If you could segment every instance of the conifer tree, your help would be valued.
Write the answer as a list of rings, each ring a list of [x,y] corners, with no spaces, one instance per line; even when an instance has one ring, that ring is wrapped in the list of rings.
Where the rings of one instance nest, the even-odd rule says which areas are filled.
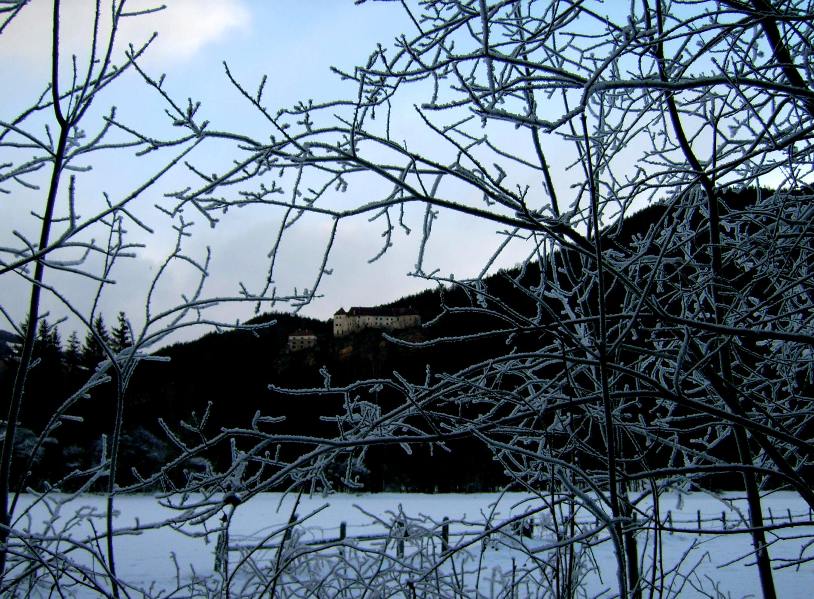
[[[111,333],[111,346],[114,352],[118,353],[132,344],[132,340],[130,324],[124,312],[120,311],[117,316],[117,323]]]
[[[103,346],[110,346],[111,340],[102,316],[98,315],[94,321],[92,328],[86,335],[82,350],[82,364],[88,367],[93,367],[105,359],[106,354]]]
[[[62,343],[61,336],[59,333],[58,327],[55,325],[49,333],[48,340],[48,348],[52,351],[57,355],[61,357],[62,351]]]
[[[47,319],[42,319],[39,324],[35,341],[34,350],[34,355],[38,357],[42,356],[48,344],[49,332],[48,334],[49,324]],[[26,330],[30,323],[26,322],[25,326]]]
[[[65,352],[65,361],[67,365],[72,367],[78,365],[80,361],[82,353],[82,347],[79,340],[78,334],[74,330],[68,338],[67,346]]]
[[[61,339],[57,325],[50,325],[47,319],[42,319],[38,327],[35,343],[35,355],[48,363],[61,361]]]

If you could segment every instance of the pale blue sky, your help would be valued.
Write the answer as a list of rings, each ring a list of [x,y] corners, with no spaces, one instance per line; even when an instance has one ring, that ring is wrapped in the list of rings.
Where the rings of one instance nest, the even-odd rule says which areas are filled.
[[[357,6],[342,0],[268,0],[171,0],[165,12],[128,21],[119,38],[140,42],[156,29],[160,37],[142,64],[154,78],[166,72],[165,89],[178,100],[188,97],[202,102],[201,113],[217,129],[257,134],[258,116],[227,82],[222,63],[226,60],[235,76],[252,88],[267,74],[265,103],[273,109],[289,106],[300,100],[354,96],[354,84],[340,81],[329,69],[330,64],[348,70],[365,61],[378,42],[387,45],[401,32],[411,33],[415,28],[397,3],[372,2]],[[394,247],[376,264],[366,263],[380,249],[382,226],[363,217],[342,222],[329,265],[334,274],[324,280],[319,292],[325,296],[304,309],[302,313],[327,319],[338,307],[384,303],[428,286],[426,282],[407,276],[415,267],[423,209],[417,207],[407,213],[412,235],[396,230]],[[209,295],[233,295],[241,282],[253,290],[261,285],[279,214],[252,209],[224,216],[216,230],[196,221],[195,234],[187,248],[194,256],[203,257],[207,245],[213,249],[212,275],[207,283]],[[50,0],[34,0],[0,37],[1,79],[14,82],[0,98],[0,115],[7,120],[39,96],[49,79]],[[429,265],[457,278],[475,275],[500,241],[492,225],[467,222],[442,213],[431,247]],[[125,310],[137,324],[142,313],[147,282],[174,243],[172,237],[162,232],[149,236],[129,227],[133,239],[147,244],[137,259],[123,262],[112,275],[117,284],[107,287],[99,303],[102,312],[110,321],[118,310]],[[85,122],[91,135],[99,128],[99,117],[115,104],[120,119],[150,134],[168,130],[160,98],[134,76],[129,75],[100,97]],[[285,238],[276,279],[280,294],[312,284],[329,229],[326,219],[308,218]],[[114,198],[131,190],[150,169],[151,162],[134,161],[130,151],[118,151],[92,160],[93,172],[79,175],[79,198],[89,210],[105,190]],[[14,187],[12,194],[0,197],[1,245],[11,244],[14,229],[35,239],[38,224],[28,213],[41,207],[43,193]],[[62,14],[62,48],[81,54],[89,36],[88,2],[64,0]],[[51,272],[45,281],[60,287],[81,310],[90,307],[95,286],[71,276]],[[1,302],[14,318],[21,318],[28,298],[28,285],[18,277],[4,276]],[[187,185],[188,175],[183,169],[162,179],[151,196],[143,198],[141,218],[160,227],[161,216],[148,208],[164,191]],[[194,283],[193,270],[181,268],[155,292],[168,305]],[[236,307],[232,304],[210,312],[210,316],[230,320],[252,317],[250,306]],[[230,158],[215,154],[197,156],[198,163],[225,164]],[[45,305],[54,317],[65,312],[59,302],[47,296]],[[521,259],[522,251],[508,254],[503,265]],[[403,97],[405,110],[421,98]],[[145,8],[153,3],[138,1],[131,5]],[[62,326],[67,335],[74,321]],[[351,191],[365,194],[364,186]],[[62,69],[63,82],[70,71]]]
[[[329,71],[331,64],[348,71],[365,62],[378,43],[391,48],[398,33],[413,34],[415,27],[398,2],[366,2],[356,7],[351,0],[169,0],[165,12],[128,19],[118,38],[140,44],[156,30],[160,37],[140,64],[154,79],[165,73],[164,89],[178,102],[201,101],[200,116],[211,121],[210,129],[246,134],[263,142],[274,130],[227,81],[222,63],[226,60],[234,76],[253,92],[264,74],[268,76],[264,103],[272,114],[301,100],[354,99],[357,87]],[[322,280],[318,298],[303,310],[304,314],[327,319],[337,308],[384,303],[428,286],[427,282],[407,275],[415,270],[424,208],[417,205],[407,208],[405,220],[412,234],[395,227],[392,248],[377,263],[367,264],[381,249],[383,221],[368,222],[368,215],[342,220],[327,267],[334,273]],[[195,224],[184,248],[190,257],[202,261],[209,246],[213,253],[204,295],[210,297],[235,296],[243,284],[251,293],[263,289],[281,211],[258,206],[229,210],[214,229],[197,213],[190,211],[183,215]],[[106,287],[97,307],[110,321],[120,309],[128,313],[137,327],[144,319],[149,282],[174,246],[171,224],[154,205],[167,205],[164,193],[200,183],[182,165],[167,174],[130,206],[156,233],[148,235],[129,222],[130,241],[146,244],[133,259],[120,263],[109,277],[116,283]],[[37,98],[49,81],[51,0],[33,0],[0,37],[0,118],[7,121]],[[442,211],[425,255],[424,271],[463,278],[476,276],[503,239],[494,225]],[[105,191],[115,201],[131,192],[172,154],[166,150],[136,161],[131,150],[115,150],[77,162],[94,170],[77,174],[77,211],[85,217],[100,209]],[[83,123],[88,136],[95,135],[104,122],[102,118],[115,104],[118,120],[148,136],[172,136],[178,131],[170,125],[161,96],[129,72],[101,95]],[[331,227],[331,219],[310,214],[286,234],[273,274],[278,296],[312,286]],[[413,107],[429,99],[428,82],[403,88],[394,100],[391,136],[441,164],[453,164],[456,150],[423,127]],[[14,232],[35,240],[39,223],[29,212],[41,209],[44,193],[9,184],[10,194],[0,196],[0,246],[20,246]],[[574,187],[585,179],[573,146],[550,134],[542,139],[564,212],[580,194]],[[82,56],[88,44],[92,3],[81,0],[63,0],[61,42],[66,58],[60,68],[63,90],[70,78],[69,52]],[[493,144],[535,162],[529,131],[499,120],[480,130],[476,121],[471,130],[478,136],[487,134]],[[194,268],[180,262],[153,292],[153,314],[176,303],[195,286]],[[345,195],[334,191],[324,200],[329,207],[355,206],[387,196],[390,189],[372,178],[355,180]],[[233,144],[208,141],[187,158],[206,173],[226,171],[239,151]],[[78,310],[88,313],[97,285],[72,275],[49,272],[45,283],[55,285]],[[549,202],[539,172],[513,166],[506,184],[519,190],[527,187],[532,209],[545,209]],[[5,275],[0,288],[0,304],[15,321],[23,318],[29,287],[21,277]],[[614,156],[613,175],[621,178],[642,161],[641,139],[628,139]],[[444,199],[471,205],[481,201],[480,194],[454,180],[439,191]],[[228,321],[252,317],[253,306],[228,304],[206,311],[208,317]],[[513,265],[527,256],[529,244],[513,243],[494,267]],[[563,103],[540,95],[541,109],[555,118],[563,111]],[[616,1],[591,4],[598,11],[624,11],[632,4]],[[48,294],[44,305],[55,317],[66,313],[60,302]],[[45,114],[28,129],[39,137],[52,115]],[[59,210],[66,214],[67,181],[63,179]],[[711,147],[706,135],[694,139],[705,154]],[[138,9],[154,5],[146,0],[129,0],[128,5]],[[598,32],[595,19],[575,24]],[[432,113],[439,122],[460,116]],[[199,330],[176,338],[188,338],[203,332]],[[27,183],[45,183],[33,175]]]

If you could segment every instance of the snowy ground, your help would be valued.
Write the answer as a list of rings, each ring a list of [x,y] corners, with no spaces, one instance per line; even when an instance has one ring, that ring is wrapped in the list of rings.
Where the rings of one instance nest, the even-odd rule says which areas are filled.
[[[410,556],[423,547],[422,564],[437,562],[442,573],[459,566],[463,586],[491,596],[496,584],[507,577],[514,567],[519,573],[531,566],[529,555],[543,557],[554,539],[550,533],[537,527],[530,538],[500,533],[483,536],[488,523],[525,513],[539,503],[530,502],[528,494],[379,494],[302,497],[296,512],[303,522],[296,527],[292,540],[299,545],[338,538],[341,522],[345,522],[348,539],[388,534],[390,523],[401,518],[416,535],[405,542],[404,554]],[[118,576],[135,587],[152,590],[152,595],[198,578],[213,576],[218,534],[203,534],[217,525],[217,517],[184,531],[203,535],[193,538],[166,526],[150,530],[149,525],[179,515],[150,496],[125,496],[117,499],[116,527],[148,528],[139,534],[116,537]],[[716,596],[760,597],[759,579],[751,555],[748,534],[697,534],[690,532],[663,533],[665,570],[675,570],[668,580],[667,596],[692,597]],[[265,542],[271,547],[254,552],[242,567],[272,562],[282,535],[276,533],[288,522],[296,497],[265,493],[236,508],[231,522],[229,562],[233,570],[246,553],[240,549]],[[670,514],[674,528],[696,529],[699,512],[703,529],[710,531],[728,528],[743,526],[744,500],[732,494],[719,497],[698,493],[681,495],[674,493],[663,496],[660,503],[662,522]],[[764,503],[767,519],[770,511],[777,529],[769,533],[771,555],[777,566],[799,557],[807,539],[814,536],[814,526],[783,527],[790,522],[810,521],[808,508],[797,495],[783,492],[768,496]],[[63,506],[56,517],[42,505],[35,506],[16,528],[27,525],[31,531],[60,530],[79,506],[87,513],[104,514],[104,498],[86,495]],[[594,562],[584,562],[591,569],[586,579],[587,596],[612,597],[615,591],[615,565],[611,544],[607,540],[593,548]],[[814,588],[814,562],[775,570],[779,598],[809,598]],[[454,560],[441,560],[441,524],[445,516],[451,520],[450,546],[467,546]],[[92,518],[76,522],[71,535],[77,539],[89,532]],[[596,524],[596,518],[584,509],[577,513],[577,521],[587,529]],[[379,552],[384,540],[354,541]],[[395,556],[398,544],[391,539],[385,551]],[[341,551],[336,547],[322,553],[328,557]],[[104,520],[95,520],[95,528],[102,531]],[[97,596],[88,589],[77,596]],[[20,507],[30,504],[32,497],[26,497]],[[420,539],[415,530],[429,533]],[[640,550],[650,552],[652,548],[643,545]],[[240,586],[240,572],[233,581]],[[535,523],[545,515],[537,514]],[[131,597],[142,596],[135,590]]]

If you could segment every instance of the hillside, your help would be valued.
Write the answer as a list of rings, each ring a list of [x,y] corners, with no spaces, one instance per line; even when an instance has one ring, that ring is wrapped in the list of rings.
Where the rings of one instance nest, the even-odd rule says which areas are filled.
[[[146,361],[139,366],[126,395],[122,460],[144,477],[158,471],[177,450],[178,443],[191,443],[224,430],[241,431],[259,415],[280,420],[263,428],[267,433],[305,438],[276,451],[299,451],[315,444],[307,439],[335,438],[339,424],[333,418],[347,410],[347,401],[365,401],[381,412],[397,407],[400,397],[386,386],[360,399],[353,391],[325,393],[327,383],[336,389],[366,380],[398,378],[415,385],[503,355],[508,351],[534,351],[546,321],[546,301],[531,292],[542,278],[551,279],[550,262],[544,274],[536,262],[488,276],[484,281],[442,286],[388,303],[384,308],[409,308],[419,313],[424,326],[391,333],[392,340],[379,330],[367,330],[334,340],[330,322],[283,313],[262,314],[246,324],[263,325],[253,331],[233,330],[207,334],[200,339],[163,348],[155,354],[166,361]],[[471,439],[438,445],[417,446],[407,451],[397,445],[368,450],[365,462],[347,465],[367,490],[463,491],[495,488],[506,482],[503,469],[484,446]],[[104,386],[93,390],[75,409],[84,422],[65,421],[58,440],[40,449],[34,464],[35,479],[51,478],[62,469],[87,468],[99,458],[102,447],[98,439],[115,416]],[[38,369],[51,373],[34,378],[30,391],[46,407],[57,397],[63,397],[82,380],[81,367],[46,358]],[[664,207],[654,204],[605,229],[602,242],[622,254],[664,214]],[[213,443],[198,457],[197,466],[229,464],[234,445]],[[286,348],[289,333],[306,328],[318,335],[318,346],[291,353]],[[27,437],[46,424],[39,416],[51,410],[25,415]],[[578,278],[581,265],[576,255],[566,251],[559,261]],[[727,201],[732,207],[754,201],[754,192],[728,194]],[[100,435],[88,444],[88,427]],[[124,484],[137,482],[135,473],[123,478]],[[479,338],[461,342],[460,338],[479,334]],[[25,451],[26,432],[19,450]],[[180,474],[167,472],[169,479]],[[6,375],[2,385],[11,384]]]

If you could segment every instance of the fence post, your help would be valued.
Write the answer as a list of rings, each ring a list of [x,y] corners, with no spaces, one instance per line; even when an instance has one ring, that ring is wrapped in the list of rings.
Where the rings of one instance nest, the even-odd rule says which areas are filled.
[[[215,558],[214,571],[219,573],[225,577],[228,575],[228,563],[229,541],[229,523],[227,515],[223,514],[221,521],[223,525],[222,530],[218,533],[215,551]]]
[[[511,593],[511,599],[515,599],[516,597],[515,591],[516,579],[516,564],[514,556],[512,559],[512,570]]]
[[[292,513],[289,519],[288,525],[284,532],[283,539],[281,544],[281,548],[289,541],[292,532],[293,526],[297,523],[298,519],[298,514]]]
[[[347,526],[345,521],[341,521],[339,531],[339,536],[338,541],[340,544],[344,542],[346,538],[347,534]],[[340,545],[339,552],[340,556],[344,557],[345,553],[345,549],[344,545]]]
[[[534,522],[533,517],[528,517],[522,521],[521,536],[531,539],[533,538]]]
[[[215,552],[215,572],[221,573],[225,576],[228,572],[228,533],[225,529],[218,534]]]
[[[447,552],[449,548],[449,518],[445,516],[443,519],[442,530],[442,534],[441,536],[442,540],[442,544],[441,546],[443,554]]]
[[[772,525],[774,525],[774,518],[771,507],[769,507],[768,510],[769,514],[769,518]]]
[[[792,524],[793,522],[793,517],[790,508],[787,508],[788,517],[789,519],[789,523]]]
[[[394,535],[396,538],[396,545],[397,557],[402,558],[404,555],[404,550],[405,544],[404,540],[405,536],[405,525],[399,518],[394,524],[393,531],[394,529]]]
[[[722,517],[722,525],[723,529],[726,529],[727,524],[726,523],[726,511],[722,511],[721,515]]]
[[[670,535],[674,534],[673,527],[672,511],[668,509],[667,518],[667,522],[670,529],[669,532]]]
[[[697,523],[698,533],[696,534],[700,535],[701,533],[702,526],[700,509],[698,509],[697,512]]]

